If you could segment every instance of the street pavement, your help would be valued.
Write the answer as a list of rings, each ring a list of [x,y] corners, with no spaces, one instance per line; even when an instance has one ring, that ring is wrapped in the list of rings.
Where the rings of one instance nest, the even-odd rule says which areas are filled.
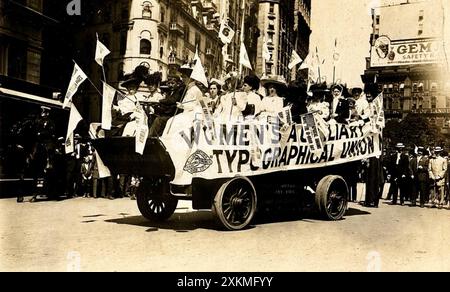
[[[166,223],[150,223],[140,215],[135,202],[128,199],[111,200],[78,198],[66,201],[30,203],[19,204],[13,199],[0,199],[0,271],[172,271],[187,272],[210,271],[226,272],[239,271],[257,272],[270,271],[450,271],[450,211],[426,208],[422,209],[405,206],[390,206],[383,200],[379,208],[370,210],[352,202],[345,219],[337,222],[327,222],[312,218],[285,221],[257,222],[249,229],[237,232],[225,232],[218,228],[210,211],[192,211],[189,202],[180,202],[175,215]]]

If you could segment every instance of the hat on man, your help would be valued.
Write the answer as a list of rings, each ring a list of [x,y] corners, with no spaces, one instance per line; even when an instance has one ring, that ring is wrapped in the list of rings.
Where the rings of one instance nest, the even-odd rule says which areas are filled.
[[[160,85],[162,79],[161,74],[160,72],[155,72],[155,73],[148,75],[146,79],[145,78],[145,83],[149,86],[153,85],[158,86]]]
[[[135,87],[139,87],[141,83],[145,80],[146,80],[149,75],[149,69],[146,65],[142,64],[140,64],[140,65],[136,67],[132,74],[126,74],[123,79],[126,80],[121,83],[121,87],[128,88]]]
[[[436,148],[435,146],[434,152],[442,152],[443,150],[443,148],[439,146],[437,146]]]
[[[255,75],[249,75],[244,78],[244,83],[248,84],[253,90],[258,90],[260,86],[260,79]]]
[[[183,64],[178,70],[182,75],[189,77],[191,76],[193,69],[190,64],[186,63],[187,64]]]
[[[405,145],[402,143],[397,143],[395,147],[398,148],[405,148]]]
[[[314,98],[323,98],[329,94],[330,92],[330,91],[327,86],[326,83],[317,83],[319,84],[315,84],[311,85],[310,90],[311,94],[308,94],[309,97]]]

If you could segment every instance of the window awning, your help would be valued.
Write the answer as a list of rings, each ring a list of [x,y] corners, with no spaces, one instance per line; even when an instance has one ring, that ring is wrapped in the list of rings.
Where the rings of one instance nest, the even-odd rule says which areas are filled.
[[[9,89],[1,87],[0,88],[0,97],[5,98],[9,98],[23,101],[27,101],[38,104],[43,105],[50,106],[50,107],[62,109],[63,103],[59,101],[55,100],[26,93]]]

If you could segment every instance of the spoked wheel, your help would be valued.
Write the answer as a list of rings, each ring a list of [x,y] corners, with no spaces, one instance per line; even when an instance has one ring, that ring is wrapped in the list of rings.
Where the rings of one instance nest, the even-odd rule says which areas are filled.
[[[346,182],[342,177],[338,176],[327,176],[322,179],[319,183],[317,187],[316,194],[316,204],[322,217],[328,220],[341,220],[343,217],[347,209],[348,188]]]
[[[167,179],[163,178],[145,178],[138,188],[136,196],[138,207],[142,215],[150,221],[163,221],[169,219],[175,211],[178,203],[177,199],[170,195],[169,190],[169,183]]]
[[[249,225],[255,214],[257,203],[256,191],[252,183],[249,179],[243,177],[239,177],[233,179],[222,185],[215,197],[213,205],[213,211],[220,224],[228,230],[232,231],[236,230],[240,230]]]

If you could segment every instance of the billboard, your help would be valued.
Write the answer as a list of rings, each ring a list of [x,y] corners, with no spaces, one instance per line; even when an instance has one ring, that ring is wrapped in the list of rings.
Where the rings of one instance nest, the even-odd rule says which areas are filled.
[[[441,63],[443,62],[443,44],[442,40],[434,39],[417,39],[392,41],[386,36],[381,36],[376,41],[371,50],[371,67],[376,67],[393,66]]]

